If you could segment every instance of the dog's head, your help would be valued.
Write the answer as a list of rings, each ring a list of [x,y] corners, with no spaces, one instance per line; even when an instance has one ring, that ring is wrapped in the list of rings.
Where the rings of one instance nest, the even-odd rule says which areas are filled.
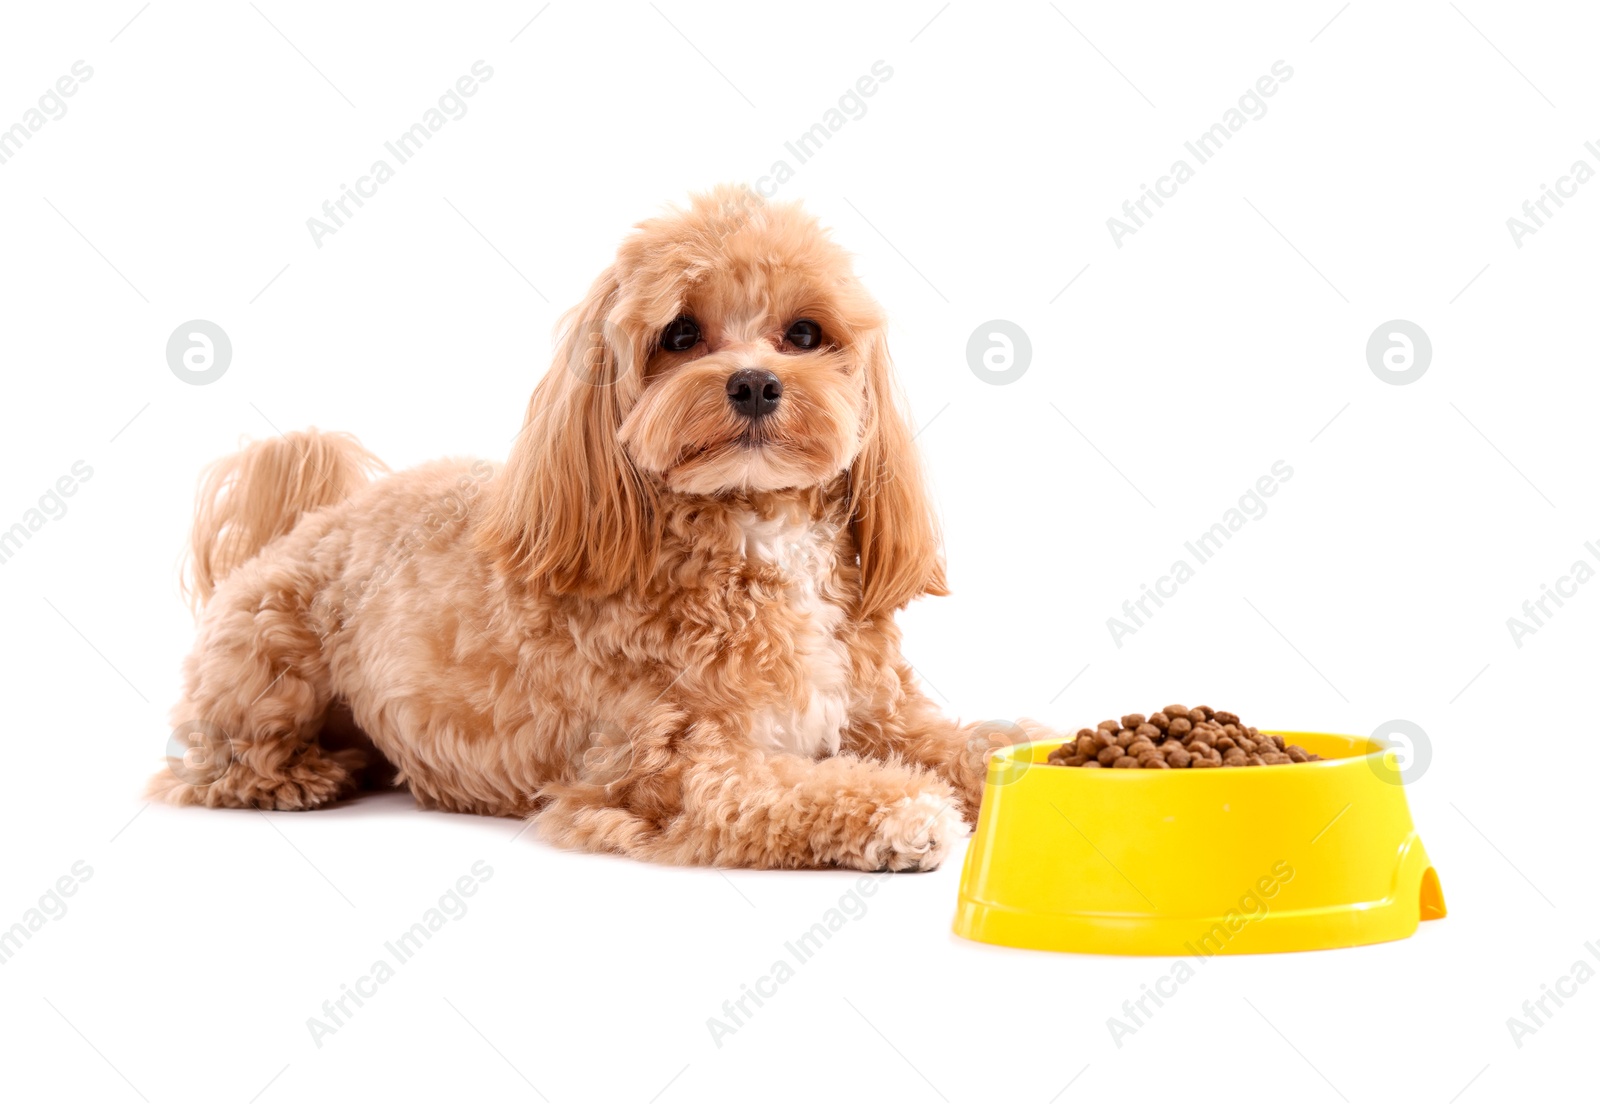
[[[535,576],[556,592],[608,595],[648,577],[658,546],[655,525],[663,496],[704,497],[833,486],[841,474],[860,558],[864,615],[890,611],[923,593],[944,593],[937,532],[907,425],[897,407],[881,311],[854,276],[847,255],[796,205],[767,204],[746,189],[720,188],[667,215],[641,223],[580,305],[566,317],[556,362],[536,390],[485,527],[485,536],[508,567]]]

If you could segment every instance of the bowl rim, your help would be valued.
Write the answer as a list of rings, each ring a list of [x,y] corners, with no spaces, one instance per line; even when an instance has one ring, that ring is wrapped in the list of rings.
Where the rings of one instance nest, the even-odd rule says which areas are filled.
[[[1371,737],[1323,731],[1258,728],[1263,734],[1332,737],[1373,746],[1368,752],[1288,765],[1250,765],[1213,768],[1200,773],[1202,777],[1215,772],[1251,771],[1263,767],[1305,770],[1327,770],[1359,762],[1381,761],[1384,755],[1394,751],[1393,747],[1380,745]],[[995,749],[989,761],[991,767],[1002,762],[1018,763],[1016,752],[1046,746],[1058,747],[1071,738],[1063,737],[1015,743]],[[1112,771],[1103,774],[1109,777],[1166,778],[1168,774],[1141,770]],[[1044,760],[1028,760],[1029,770],[1036,768],[1076,772],[1080,769],[1064,765],[1053,765]],[[1098,778],[1102,773],[1087,773]]]

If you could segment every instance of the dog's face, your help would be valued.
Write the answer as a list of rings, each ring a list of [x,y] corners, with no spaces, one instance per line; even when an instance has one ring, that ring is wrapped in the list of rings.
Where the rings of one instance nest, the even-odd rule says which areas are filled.
[[[530,400],[526,425],[498,482],[481,533],[506,570],[527,574],[554,591],[605,596],[646,579],[654,570],[665,498],[825,488],[844,498],[859,559],[863,614],[887,612],[922,593],[944,593],[937,534],[909,429],[897,408],[881,311],[852,273],[847,255],[795,204],[767,204],[746,190],[723,188],[695,198],[688,208],[639,224],[580,305],[567,316],[557,360]]]
[[[684,214],[647,223],[624,250],[616,271],[618,289],[609,321],[628,336],[618,343],[637,363],[620,365],[624,376],[637,374],[637,387],[617,434],[633,463],[675,493],[703,495],[734,491],[765,491],[825,485],[852,465],[869,423],[869,382],[875,345],[882,342],[880,314],[852,275],[846,256],[799,210],[724,201],[699,205]]]

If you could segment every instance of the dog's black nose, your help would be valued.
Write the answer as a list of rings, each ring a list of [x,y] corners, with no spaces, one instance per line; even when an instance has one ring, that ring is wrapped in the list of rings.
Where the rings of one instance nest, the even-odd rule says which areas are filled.
[[[726,393],[734,409],[746,418],[755,418],[770,414],[778,407],[783,391],[783,386],[778,376],[771,371],[747,368],[739,370],[730,375],[726,383]]]

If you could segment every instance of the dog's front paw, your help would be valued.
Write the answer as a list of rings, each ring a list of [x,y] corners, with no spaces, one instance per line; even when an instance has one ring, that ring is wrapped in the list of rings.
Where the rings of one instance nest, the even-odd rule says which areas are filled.
[[[968,822],[975,825],[988,781],[990,762],[994,755],[1016,744],[1045,740],[1064,740],[1058,733],[1025,717],[1016,721],[998,720],[976,723],[968,727],[960,751],[940,771],[956,792],[960,807]],[[1012,782],[1030,769],[1031,764],[1025,759],[1011,761],[993,782],[1002,785]]]
[[[967,829],[957,802],[951,796],[928,793],[897,800],[885,808],[864,851],[865,868],[877,871],[933,871],[944,860],[954,842],[967,834]]]

